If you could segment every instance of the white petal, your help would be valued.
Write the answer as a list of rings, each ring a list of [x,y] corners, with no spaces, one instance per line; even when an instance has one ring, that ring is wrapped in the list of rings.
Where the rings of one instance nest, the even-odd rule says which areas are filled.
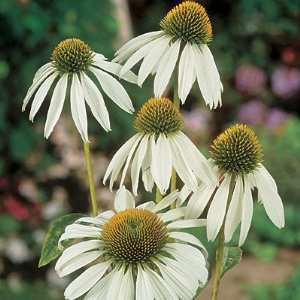
[[[139,70],[138,77],[138,85],[141,87],[143,83],[152,71],[155,66],[159,61],[165,52],[168,47],[170,40],[171,39],[163,37],[165,38],[158,39],[153,42],[152,47],[152,51],[147,54],[144,59]]]
[[[186,155],[190,159],[188,161],[191,168],[199,179],[204,182],[208,185],[212,185],[217,186],[218,184],[218,177],[217,172],[215,172],[208,160],[204,156],[190,139],[182,132],[178,132],[176,138],[180,145],[182,149],[186,151]]]
[[[86,238],[84,237],[91,238],[99,238],[101,231],[100,229],[95,227],[82,225],[80,224],[74,224],[67,226],[65,229],[65,231],[61,236],[59,240],[59,245],[62,241],[71,239]]]
[[[139,144],[143,136],[141,134],[139,137],[132,146],[132,147],[129,152],[126,161],[125,166],[124,166],[120,182],[120,188],[123,185],[127,171],[128,168],[132,157],[137,147],[138,149],[139,145]]]
[[[59,276],[59,277],[63,277],[72,273],[78,270],[94,261],[102,255],[102,254],[103,253],[98,250],[94,251],[90,251],[79,255],[70,260],[61,267],[60,269],[56,270]]]
[[[253,202],[252,198],[251,189],[246,176],[244,179],[244,193],[242,201],[242,209],[241,222],[241,226],[239,242],[239,246],[243,246],[242,245],[245,241],[249,231],[253,214]]]
[[[230,184],[231,178],[231,176],[227,175],[226,175],[224,179],[214,196],[209,209],[207,217],[207,236],[209,241],[213,241],[216,238],[223,223],[224,218],[226,213],[226,209]]]
[[[50,67],[51,68],[46,68],[36,80],[34,80],[32,84],[29,88],[27,93],[23,101],[22,110],[23,111],[25,110],[28,103],[32,96],[36,90],[45,79],[54,72],[54,68]]]
[[[155,206],[152,210],[152,212],[158,212],[172,205],[172,203],[174,203],[178,197],[178,191],[174,191],[165,197],[157,204]]]
[[[55,270],[59,272],[59,271],[64,265],[77,256],[79,256],[83,253],[92,250],[99,248],[101,246],[101,242],[98,240],[87,240],[89,241],[84,241],[73,245],[64,250],[62,254],[57,261],[55,266]]]
[[[160,218],[162,219],[164,223],[177,220],[183,217],[184,216],[185,208],[181,207],[179,208],[177,208],[169,210],[167,212],[159,214]]]
[[[121,77],[124,73],[125,74],[131,69],[141,60],[147,55],[154,50],[154,48],[157,42],[163,40],[167,38],[163,36],[156,39],[154,40],[145,45],[134,53],[126,62],[121,70]]]
[[[44,132],[45,137],[48,138],[51,133],[53,130],[59,118],[62,111],[66,94],[68,79],[68,75],[64,74],[59,80],[54,90],[51,100],[47,116]]]
[[[189,188],[192,190],[196,190],[198,185],[197,180],[194,174],[189,166],[188,159],[189,159],[185,154],[184,150],[185,151],[187,149],[182,149],[176,138],[177,136],[176,134],[175,136],[169,137],[169,142],[171,147],[172,153],[173,165],[178,175],[181,179],[187,186]]]
[[[149,280],[147,280],[147,276],[146,272],[142,269],[142,267],[138,265],[138,269],[136,283],[136,300],[154,300],[154,297],[152,288],[150,284]]]
[[[111,176],[110,183],[110,189],[112,189],[114,181],[115,181],[119,173],[125,162],[128,155],[128,153],[136,141],[136,140],[140,138],[141,134],[136,134],[127,141],[116,153],[113,157],[107,169],[103,180],[104,185],[109,176]]]
[[[116,53],[116,55],[117,55],[113,61],[116,61],[121,62],[125,60],[133,53],[148,43],[155,39],[159,38],[163,33],[162,31],[156,31],[152,32],[149,32],[134,38],[129,41],[119,49]]]
[[[162,96],[165,91],[175,67],[177,62],[180,48],[180,40],[177,40],[177,41],[173,43],[165,53],[158,65],[157,73],[155,77],[154,84],[154,92],[155,96],[160,97]]]
[[[161,193],[165,194],[168,189],[172,173],[172,155],[170,146],[168,140],[164,134],[160,134],[155,144],[154,136],[152,139],[152,159],[151,170],[153,178],[156,184],[159,188]]]
[[[148,137],[146,134],[142,139],[138,148],[136,152],[132,162],[131,173],[132,189],[134,194],[137,195],[137,193],[139,178],[140,170],[146,154],[147,150],[148,141]]]
[[[87,118],[85,105],[83,91],[80,81],[77,74],[72,75],[72,81],[70,95],[71,109],[72,117],[77,128],[81,136],[81,137],[84,142],[88,142],[87,122]]]
[[[132,273],[131,268],[128,268],[127,272],[123,275],[123,278],[121,284],[119,288],[119,297],[115,300],[124,300],[122,299],[134,300],[135,290],[133,277]]]
[[[244,191],[243,186],[243,182],[241,176],[238,176],[236,182],[231,201],[230,202],[225,222],[225,231],[224,229],[225,237],[225,241],[228,242],[230,241],[233,235],[233,234],[241,220],[242,208],[242,203]]]
[[[276,183],[274,179],[265,167],[261,164],[259,166],[259,174],[265,178],[269,183],[270,187],[271,187],[275,190],[274,191],[278,192],[277,184]]]
[[[102,69],[103,70],[115,75],[120,76],[120,72],[123,66],[115,62],[113,62],[101,60],[102,61],[96,61],[93,65],[98,67]],[[129,71],[125,74],[121,77],[121,78],[129,82],[136,84],[137,82],[137,77],[132,71]]]
[[[42,104],[49,90],[55,79],[58,75],[59,74],[55,72],[46,79],[41,85],[38,89],[33,100],[29,116],[29,118],[32,122],[33,121],[35,116]]]
[[[90,69],[96,77],[98,80],[103,90],[112,101],[122,109],[127,112],[130,113],[134,112],[134,109],[131,101],[126,91],[122,85],[113,77],[105,72],[102,71],[94,67],[91,67]]]
[[[199,63],[195,65],[197,74],[197,78],[198,84],[203,96],[205,103],[209,105],[211,109],[216,108],[219,104],[221,107],[221,95],[223,88],[218,71],[215,64],[213,57],[209,49],[206,45],[202,45],[199,50],[198,46],[193,46],[194,52],[196,56],[196,59]]]
[[[94,83],[84,72],[81,73],[82,85],[85,99],[90,108],[92,113],[95,118],[99,123],[106,131],[111,131],[109,116],[102,94]]]
[[[143,204],[137,206],[137,208],[142,209],[144,209],[152,211],[154,209],[155,205],[156,205],[154,201],[147,201],[149,202],[141,203]]]
[[[283,228],[285,223],[284,216],[284,209],[282,201],[278,193],[274,188],[274,185],[270,181],[265,178],[265,174],[259,169],[255,173],[255,180],[257,185],[259,198],[261,198],[265,209],[268,216],[273,223],[279,228]]]
[[[51,62],[49,62],[45,64],[38,69],[35,74],[33,80],[33,82],[39,80],[39,79],[43,73],[49,69],[49,68],[51,69],[52,68],[53,70],[53,63]]]
[[[101,278],[107,270],[111,263],[105,262],[104,263],[100,263],[93,266],[88,269],[82,273],[82,274],[69,284],[64,293],[66,299],[75,299],[83,295],[84,294],[94,286]]]
[[[171,237],[178,240],[191,244],[198,247],[202,249],[206,252],[206,250],[203,244],[193,235],[188,233],[182,232],[170,232],[169,235]]]
[[[114,202],[115,211],[119,212],[129,208],[134,208],[135,206],[135,202],[134,198],[130,192],[123,186],[117,191]]]
[[[194,70],[195,64],[197,64],[198,63],[194,57],[194,54],[191,43],[186,43],[186,45],[183,50],[179,63],[178,85],[178,93],[179,97],[181,100],[182,104],[184,104],[189,93],[196,79],[196,74]]]
[[[213,194],[215,190],[215,188],[216,187],[203,185],[199,187],[199,189],[195,192],[194,192],[188,202],[186,212],[186,216],[185,216],[187,219],[192,218],[198,218],[202,214]]]
[[[185,202],[190,195],[192,191],[185,185],[184,185],[179,193],[178,198],[179,202],[178,200],[180,206]]]
[[[204,219],[191,219],[187,220],[181,220],[173,222],[167,225],[167,228],[170,229],[177,229],[188,228],[201,227],[206,226],[206,220]]]
[[[79,218],[79,219],[74,222],[76,223],[90,223],[96,225],[103,225],[109,219],[114,216],[115,213],[113,211],[109,210],[99,214],[98,216],[94,217],[85,217]]]
[[[94,300],[101,299],[105,300],[106,298],[107,293],[111,283],[111,279],[113,274],[114,274],[114,271],[112,271],[112,272],[108,274],[101,278],[101,280],[85,295],[84,300]]]
[[[122,279],[124,275],[124,268],[121,268],[120,270],[113,272],[111,279],[111,283],[110,284],[107,292],[106,299],[119,299],[120,293],[120,287],[122,283]]]
[[[151,138],[149,138],[148,141],[147,145],[147,149],[142,165],[142,178],[144,185],[145,189],[147,192],[151,192],[153,188],[154,184],[153,176],[152,175],[151,171],[152,153],[152,145]]]

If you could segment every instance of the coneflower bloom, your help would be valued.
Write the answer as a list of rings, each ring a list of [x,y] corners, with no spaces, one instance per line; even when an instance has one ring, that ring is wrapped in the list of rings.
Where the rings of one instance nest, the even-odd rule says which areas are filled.
[[[120,186],[122,186],[131,161],[131,172],[132,190],[136,195],[138,187],[140,170],[142,170],[142,179],[146,190],[151,192],[155,182],[163,195],[168,190],[173,167],[184,183],[194,191],[200,182],[204,182],[209,185],[216,184],[217,178],[210,168],[209,163],[196,147],[181,130],[183,126],[183,118],[176,106],[168,98],[150,98],[142,107],[137,114],[134,122],[134,126],[138,133],[128,140],[117,152],[112,159],[107,169],[104,179],[104,185],[109,176],[111,189],[123,167]]]
[[[103,299],[136,300],[175,299],[193,299],[198,288],[202,286],[207,282],[208,274],[206,258],[206,251],[200,241],[192,235],[179,230],[183,228],[203,226],[203,220],[183,220],[184,208],[169,209],[166,213],[165,209],[171,206],[177,198],[177,191],[162,199],[160,203],[148,202],[136,207],[134,198],[123,186],[117,193],[114,204],[115,211],[107,211],[95,217],[84,217],[79,219],[74,223],[66,227],[65,231],[60,238],[60,244],[65,241],[73,241],[72,245],[65,249],[56,264],[55,268],[59,276],[62,277],[84,268],[86,269],[67,286],[64,294],[66,299],[75,299],[84,295],[85,300]]]
[[[140,87],[150,74],[155,74],[154,85],[154,92],[155,96],[160,97],[164,94],[171,79],[172,74],[176,74],[178,83],[178,94],[182,103],[185,103],[187,97],[195,81],[197,82],[205,102],[211,109],[221,105],[221,95],[223,88],[217,68],[212,54],[207,44],[212,40],[213,36],[211,23],[204,7],[195,1],[185,1],[170,10],[160,23],[161,30],[147,33],[139,36],[126,43],[121,49],[117,51],[114,61],[124,64],[120,74],[125,74],[139,62],[142,61],[138,75],[138,83]],[[175,68],[178,64],[178,70]]]
[[[101,91],[97,86],[92,78],[97,79],[104,93],[116,103],[122,109],[130,113],[134,111],[131,100],[122,85],[112,76],[108,73],[119,76],[121,66],[116,63],[107,61],[105,57],[101,54],[93,52],[89,46],[79,39],[74,38],[61,41],[53,52],[51,57],[51,61],[42,66],[35,74],[32,85],[30,87],[24,100],[22,110],[24,111],[29,101],[33,97],[29,118],[32,122],[50,90],[54,88],[47,116],[44,133],[45,137],[48,138],[55,126],[61,114],[66,96],[70,90],[70,100],[72,117],[81,136],[84,141],[88,142],[87,117],[85,102],[89,106],[94,117],[106,131],[110,131],[110,126],[109,115]],[[131,72],[123,72],[122,78],[128,81],[136,83],[136,76]]]
[[[269,218],[279,228],[284,227],[284,209],[282,201],[278,193],[277,187],[273,178],[262,163],[263,154],[261,146],[253,130],[245,125],[238,124],[231,127],[217,137],[212,144],[211,149],[212,163],[219,173],[220,185],[217,187],[201,185],[197,192],[192,195],[187,206],[187,218],[195,218],[201,215],[205,208],[211,202],[208,209],[207,220],[207,235],[209,240],[214,240],[224,225],[225,242],[229,242],[240,223],[241,225],[239,241],[239,245],[243,244],[246,238],[251,225],[253,210],[253,203],[252,190],[257,188],[258,194],[258,201],[262,203]]]

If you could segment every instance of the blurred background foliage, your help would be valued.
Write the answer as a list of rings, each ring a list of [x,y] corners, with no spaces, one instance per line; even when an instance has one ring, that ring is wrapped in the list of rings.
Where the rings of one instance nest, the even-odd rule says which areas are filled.
[[[68,37],[78,37],[86,41],[95,50],[111,59],[115,50],[121,45],[120,33],[125,27],[135,35],[158,29],[160,18],[179,1],[139,0],[122,1],[96,0],[75,1],[25,0],[0,0],[0,207],[0,299],[18,299],[33,300],[42,298],[52,300],[61,299],[61,290],[66,282],[57,278],[52,267],[36,270],[44,232],[50,220],[59,215],[74,211],[86,211],[88,207],[86,186],[81,183],[84,175],[84,167],[79,139],[66,113],[60,121],[49,141],[45,141],[42,134],[47,105],[43,106],[33,126],[29,121],[27,113],[21,113],[22,100],[37,68],[48,61],[52,50],[59,41]],[[200,1],[207,9],[212,21],[215,35],[214,41],[210,45],[221,74],[224,85],[223,107],[213,113],[203,106],[196,88],[184,107],[186,131],[199,146],[207,152],[210,141],[226,126],[236,121],[248,123],[256,129],[264,147],[266,165],[275,178],[286,207],[286,227],[280,232],[270,223],[261,207],[257,205],[249,238],[245,246],[246,256],[255,257],[259,260],[280,265],[278,258],[282,249],[294,257],[292,264],[299,260],[300,236],[300,187],[299,183],[300,173],[300,6],[300,0],[235,0]],[[107,163],[114,152],[132,133],[131,118],[109,101],[105,101],[109,107],[113,132],[106,134],[91,118],[89,125],[93,143],[99,199],[104,207],[110,206],[111,194],[99,184]],[[298,267],[291,275],[283,270],[282,283],[245,287],[244,296],[254,300],[292,300],[300,299],[299,281],[300,275]],[[136,109],[151,95],[151,78],[142,89],[126,84]],[[116,3],[129,5],[130,18],[128,24],[120,24]]]

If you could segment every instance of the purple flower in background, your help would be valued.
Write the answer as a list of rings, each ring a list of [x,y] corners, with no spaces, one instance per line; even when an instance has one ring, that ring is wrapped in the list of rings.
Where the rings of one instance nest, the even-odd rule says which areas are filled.
[[[205,111],[199,108],[196,108],[189,112],[185,112],[183,113],[185,126],[188,131],[196,132],[201,131],[207,131],[209,126],[209,123],[211,119],[211,114],[209,111]]]
[[[300,92],[300,71],[297,69],[284,66],[281,66],[276,69],[272,75],[272,89],[274,93],[275,94],[280,97],[284,99],[287,99],[297,94],[297,92]]]
[[[268,128],[275,130],[283,126],[287,121],[289,117],[289,114],[282,110],[280,109],[274,108],[270,110],[267,116],[266,121],[265,123]]]
[[[236,71],[235,78],[235,83],[236,87],[240,92],[252,95],[256,95],[260,93],[264,90],[266,84],[267,78],[265,72],[261,69],[255,66],[249,65],[240,65]]]
[[[265,105],[259,100],[253,100],[241,105],[240,109],[238,113],[238,119],[240,122],[249,124],[254,125],[262,124],[264,121],[266,114],[267,109]]]

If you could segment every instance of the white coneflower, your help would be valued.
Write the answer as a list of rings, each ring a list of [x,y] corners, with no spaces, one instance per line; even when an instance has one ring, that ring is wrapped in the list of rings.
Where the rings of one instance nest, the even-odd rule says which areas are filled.
[[[229,242],[239,224],[241,223],[239,245],[243,244],[250,228],[253,212],[253,204],[252,191],[255,187],[258,191],[258,199],[263,205],[270,220],[279,228],[284,227],[284,209],[282,201],[278,193],[277,187],[273,178],[262,164],[262,148],[253,130],[245,125],[238,124],[231,127],[217,137],[212,144],[211,151],[214,166],[218,169],[220,176],[220,184],[218,188],[202,185],[197,192],[193,194],[188,203],[187,208],[187,218],[200,216],[205,208],[211,200],[207,216],[207,235],[209,240],[214,240],[217,236],[222,226],[224,225],[225,242]]]
[[[155,182],[163,195],[168,190],[173,168],[175,169],[181,180],[193,190],[197,189],[200,180],[208,184],[216,184],[217,178],[211,170],[209,163],[196,147],[181,130],[183,125],[183,118],[179,111],[169,99],[165,98],[151,98],[141,108],[136,117],[134,125],[138,132],[119,149],[112,159],[107,169],[104,179],[104,184],[110,175],[110,188],[112,188],[122,168],[123,170],[120,185],[122,187],[131,159],[132,161],[131,170],[132,190],[136,195],[138,187],[140,170],[142,169],[142,178],[146,190],[151,191]]]
[[[204,7],[195,1],[185,1],[170,10],[160,23],[161,30],[147,33],[133,39],[128,42],[117,52],[114,60],[121,63],[125,63],[120,74],[125,74],[129,70],[135,66],[139,61],[143,60],[138,73],[138,84],[142,85],[143,83],[150,74],[155,74],[154,85],[154,92],[156,96],[161,97],[165,92],[176,67],[178,60],[178,69],[175,73],[178,77],[178,94],[183,104],[184,103],[195,81],[197,81],[201,92],[205,102],[211,109],[221,105],[221,95],[223,88],[217,68],[215,64],[213,56],[207,44],[212,40],[212,30],[211,23]]]
[[[208,274],[207,265],[205,257],[206,251],[200,241],[192,235],[179,230],[183,228],[203,226],[203,220],[183,220],[184,208],[178,208],[165,211],[177,198],[177,191],[162,199],[160,203],[148,202],[136,207],[134,198],[123,186],[118,192],[115,199],[115,211],[107,211],[95,217],[85,217],[78,220],[73,224],[66,227],[65,231],[61,237],[60,242],[73,240],[72,246],[66,248],[58,260],[55,268],[59,276],[62,277],[86,267],[85,271],[69,284],[64,293],[66,299],[75,299],[85,295],[84,300],[106,299],[123,300],[186,299],[193,299],[198,287],[203,285],[207,282]]]
[[[107,61],[103,55],[93,52],[89,46],[79,39],[71,38],[73,39],[67,39],[59,43],[52,53],[51,62],[44,65],[36,72],[35,76],[24,100],[22,110],[24,111],[29,101],[33,97],[29,118],[32,122],[51,88],[54,88],[47,116],[44,133],[45,137],[48,138],[57,122],[62,111],[65,99],[70,90],[71,113],[76,126],[83,140],[88,142],[87,121],[87,117],[85,103],[86,102],[95,118],[106,131],[110,131],[110,126],[109,115],[101,92],[90,76],[93,75],[98,81],[104,93],[116,103],[122,109],[130,113],[134,111],[131,101],[127,93],[121,84],[113,77],[107,73],[118,75],[121,67],[119,64]],[[136,83],[135,75],[131,72],[126,72],[120,77],[128,81]]]

